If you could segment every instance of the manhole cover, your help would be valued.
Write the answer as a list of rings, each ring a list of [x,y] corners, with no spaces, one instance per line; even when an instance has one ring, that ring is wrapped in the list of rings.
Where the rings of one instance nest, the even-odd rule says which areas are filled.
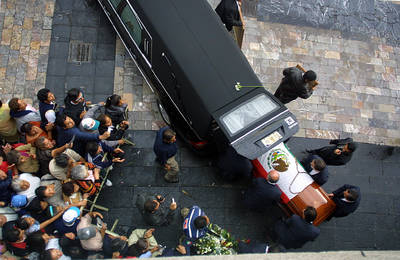
[[[91,62],[92,47],[92,43],[86,43],[79,41],[71,41],[69,47],[69,53],[68,62],[79,63],[87,63]]]

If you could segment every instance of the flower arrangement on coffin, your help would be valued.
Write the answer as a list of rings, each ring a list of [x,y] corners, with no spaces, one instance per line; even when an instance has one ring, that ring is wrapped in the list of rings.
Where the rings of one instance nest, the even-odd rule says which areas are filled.
[[[234,239],[228,231],[219,227],[218,225],[214,224],[210,224],[208,227],[209,231],[206,235],[196,241],[194,245],[196,249],[197,254],[202,255],[229,255],[237,253],[238,242]]]

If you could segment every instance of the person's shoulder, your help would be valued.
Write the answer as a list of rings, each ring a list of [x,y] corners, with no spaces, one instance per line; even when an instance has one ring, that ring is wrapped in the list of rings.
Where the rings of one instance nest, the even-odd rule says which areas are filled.
[[[290,217],[294,223],[302,224],[307,222],[303,219],[303,218],[296,214],[294,214]]]
[[[266,179],[267,178],[261,177],[256,177],[258,178],[254,178],[254,182],[258,184],[263,185],[268,183]]]
[[[22,173],[21,175],[20,173],[20,178],[24,180],[26,180],[30,182],[31,181],[40,181],[40,178],[31,174],[32,173]]]
[[[320,234],[320,228],[317,227],[312,224],[310,226],[310,231],[311,229],[313,233],[316,237],[317,236]]]

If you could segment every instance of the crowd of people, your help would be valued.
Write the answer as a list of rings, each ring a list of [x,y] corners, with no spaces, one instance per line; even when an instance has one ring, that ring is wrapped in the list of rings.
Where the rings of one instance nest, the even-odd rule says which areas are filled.
[[[137,257],[141,258],[171,256],[190,255],[193,243],[206,235],[210,221],[201,209],[195,205],[192,209],[184,208],[180,211],[183,221],[183,235],[178,246],[174,248],[161,248],[153,235],[154,229],[133,229],[122,235],[107,231],[107,226],[101,213],[87,210],[104,185],[112,187],[112,182],[105,177],[103,169],[107,169],[114,163],[124,163],[124,151],[119,147],[126,142],[132,142],[124,138],[125,130],[130,126],[126,116],[127,104],[117,95],[112,95],[104,102],[92,104],[84,99],[84,94],[78,89],[72,89],[68,91],[62,107],[57,105],[54,94],[48,89],[40,89],[37,94],[39,109],[25,103],[23,99],[14,98],[5,103],[0,102],[0,133],[1,139],[0,160],[0,252],[2,259],[17,257],[29,259],[84,259]],[[166,169],[165,182],[179,182],[179,166],[175,159],[177,149],[175,132],[167,126],[158,132],[154,145],[154,150],[158,162]],[[136,203],[141,212],[146,223],[152,226],[164,226],[170,224],[177,215],[177,203],[173,200],[168,207],[161,195],[148,196],[144,194],[137,197]],[[247,252],[245,246],[241,245],[243,252]]]
[[[0,102],[0,135],[2,139],[0,154],[0,253],[7,252],[18,257],[47,259],[144,257],[190,255],[193,251],[192,246],[210,233],[210,220],[198,206],[183,209],[177,215],[177,203],[173,200],[168,206],[162,195],[139,195],[135,203],[149,226],[166,226],[179,214],[183,218],[182,238],[177,248],[161,248],[153,235],[154,229],[132,229],[126,236],[107,233],[107,226],[103,221],[102,213],[90,211],[84,215],[85,208],[105,185],[112,186],[112,182],[104,176],[104,171],[114,163],[124,163],[124,151],[119,147],[128,141],[124,138],[125,130],[130,126],[126,116],[127,104],[117,95],[112,95],[104,102],[93,104],[85,100],[82,91],[74,88],[68,91],[62,107],[56,104],[54,94],[45,88],[38,91],[39,110],[17,98],[13,98],[6,103]],[[252,181],[247,190],[242,191],[242,202],[248,209],[263,212],[280,201],[282,192],[276,185],[280,177],[279,171],[271,170],[266,178],[252,178],[252,165],[249,160],[237,154],[231,146],[219,155],[215,165],[220,169],[221,176],[229,181],[239,178],[246,178]],[[320,230],[312,224],[317,216],[317,210],[310,205],[304,211],[302,216],[294,215],[289,218],[278,220],[269,233],[271,241],[276,241],[286,249],[298,248],[318,237]],[[327,165],[343,165],[349,162],[356,147],[352,138],[331,141],[329,146],[307,151],[309,155],[301,161],[307,172],[318,185],[325,185],[329,176]],[[179,182],[179,166],[175,158],[177,151],[176,134],[170,127],[163,127],[158,131],[154,144],[156,159],[165,170],[164,180],[173,183]],[[328,195],[337,205],[332,217],[343,217],[355,211],[360,203],[360,188],[347,184]],[[252,245],[240,242],[238,253],[267,252],[270,245],[264,243]],[[290,77],[299,78],[295,69],[285,69],[283,84],[293,81]],[[304,86],[310,81],[306,72],[302,77]],[[284,97],[281,90],[279,97]]]
[[[150,250],[138,250],[139,246],[148,245],[143,242],[151,233],[139,235],[141,230],[134,230],[129,238],[122,236],[115,237],[105,234],[107,226],[102,220],[102,214],[94,211],[83,214],[86,207],[102,188],[102,182],[107,186],[112,186],[112,182],[105,178],[103,169],[110,167],[114,163],[124,162],[124,152],[119,146],[125,143],[124,132],[130,126],[126,116],[127,104],[117,95],[112,95],[104,102],[93,104],[85,100],[82,91],[74,88],[69,90],[64,101],[64,106],[58,106],[54,95],[50,90],[45,88],[38,91],[37,96],[39,103],[38,109],[18,98],[13,98],[6,103],[0,102],[0,134],[1,138],[0,161],[0,252],[4,260],[8,254],[24,258],[57,259],[84,258],[102,252],[104,257],[112,257],[117,248],[124,246],[128,256],[139,256]],[[96,221],[97,225],[91,223]]]

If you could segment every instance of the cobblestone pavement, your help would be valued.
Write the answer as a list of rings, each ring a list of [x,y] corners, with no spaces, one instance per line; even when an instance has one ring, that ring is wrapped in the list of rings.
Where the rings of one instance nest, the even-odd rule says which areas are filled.
[[[0,87],[1,99],[4,101],[14,97],[26,98],[29,103],[35,102],[36,92],[45,85],[49,49],[55,0],[4,0],[0,2],[0,27],[1,31],[0,42]]]
[[[400,145],[400,78],[400,48],[387,44],[385,38],[364,36],[364,40],[352,40],[344,37],[343,32],[316,28],[264,22],[251,17],[256,6],[245,6],[249,15],[245,17],[246,25],[244,41],[242,50],[266,88],[273,93],[279,84],[282,74],[282,70],[286,67],[301,64],[307,69],[314,69],[317,73],[320,84],[312,97],[306,100],[299,99],[287,105],[298,118],[301,128],[296,136],[328,139],[337,137],[352,136],[356,141],[375,144]],[[131,101],[133,125],[135,129],[157,129],[160,118],[154,102],[155,98],[139,74],[129,56],[125,54],[122,45],[117,41],[117,45],[121,46],[117,52],[117,59],[121,60],[116,70],[115,91],[124,95]],[[208,0],[214,8],[220,0]]]
[[[263,21],[278,23],[316,27],[326,29],[338,30],[342,31],[347,38],[356,39],[361,35],[370,35],[385,38],[387,42],[396,46],[400,45],[400,6],[388,1],[372,0],[355,0],[351,1],[335,0],[288,0],[284,1],[264,0],[248,0],[251,6],[257,5],[257,10],[252,15]]]

